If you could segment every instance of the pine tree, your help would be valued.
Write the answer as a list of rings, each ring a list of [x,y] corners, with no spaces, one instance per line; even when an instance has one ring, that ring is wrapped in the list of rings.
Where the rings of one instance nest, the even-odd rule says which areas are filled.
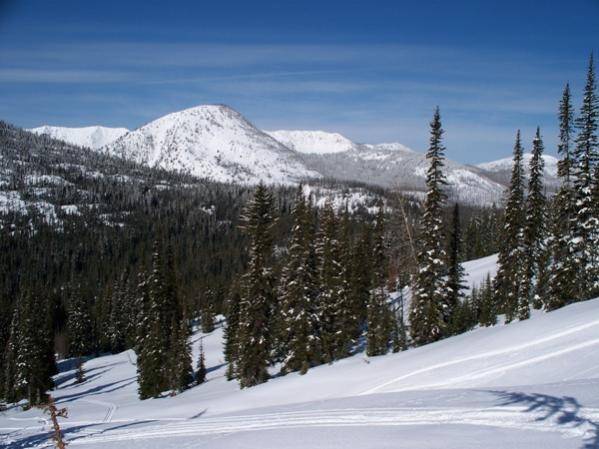
[[[416,275],[410,312],[410,324],[412,340],[417,346],[436,341],[442,338],[445,334],[445,324],[443,319],[444,289],[445,264],[446,256],[442,246],[443,238],[442,207],[447,195],[442,191],[446,181],[443,171],[444,148],[442,141],[443,132],[438,107],[430,125],[431,131],[430,145],[426,156],[430,164],[427,174],[426,181],[427,189],[421,228],[422,246],[418,255],[419,270]]]
[[[92,324],[90,312],[90,308],[78,285],[73,291],[70,297],[67,324],[67,333],[69,341],[69,354],[73,357],[77,357],[77,382],[80,383],[85,380],[82,357],[90,353],[93,349],[92,336]]]
[[[572,152],[573,116],[569,85],[567,84],[564,90],[559,109],[559,118],[560,128],[558,150],[560,158],[558,165],[558,174],[560,181],[560,186],[553,202],[551,221],[551,265],[549,277],[549,289],[544,306],[546,310],[554,310],[566,304],[577,296],[576,280],[577,276],[577,269],[575,257],[574,236],[575,199],[572,181],[573,159]]]
[[[336,359],[347,356],[350,350],[352,339],[346,326],[348,316],[351,311],[349,295],[349,287],[345,282],[346,277],[341,262],[341,254],[338,237],[338,221],[331,203],[327,202],[322,211],[320,228],[317,245],[317,254],[319,262],[318,272],[320,289],[317,301],[320,330],[321,350],[323,361],[329,363]]]
[[[300,184],[292,212],[293,224],[287,263],[283,269],[282,282],[282,327],[279,338],[282,342],[285,357],[282,370],[285,372],[298,371],[302,374],[306,373],[310,367],[318,363],[320,358],[316,301],[316,273],[312,264],[314,235],[310,211],[303,194],[303,188]]]
[[[203,342],[201,339],[200,344],[199,352],[200,351],[195,378],[198,385],[204,383],[206,380],[207,371],[205,361],[205,355],[203,347]]]
[[[57,371],[54,358],[53,341],[51,333],[47,303],[31,292],[25,291],[19,299],[11,330],[7,366],[9,372],[7,376],[7,389],[10,393],[10,399],[17,401],[26,398],[30,407],[45,402],[47,390],[53,387],[52,377]]]
[[[544,264],[546,260],[545,254],[546,226],[547,217],[546,212],[546,199],[544,193],[543,175],[544,169],[543,150],[544,150],[539,128],[537,127],[536,133],[533,143],[532,155],[530,163],[530,174],[528,186],[528,194],[526,204],[526,214],[524,232],[524,259],[522,265],[522,293],[519,299],[518,312],[518,317],[521,321],[530,317],[530,303],[541,303],[546,302],[546,298],[541,298],[539,293],[544,291],[544,288],[538,289],[539,275],[547,270]]]
[[[497,322],[497,316],[494,300],[494,291],[492,282],[489,274],[488,274],[482,287],[479,292],[479,299],[480,309],[478,321],[481,326],[494,326]]]
[[[16,384],[16,359],[19,348],[19,333],[21,330],[21,311],[20,300],[18,300],[14,308],[9,333],[9,337],[4,355],[4,396],[7,402],[11,403],[19,401],[21,398],[21,394],[17,391]]]
[[[393,327],[393,322],[387,300],[387,293],[385,288],[387,283],[387,258],[385,245],[384,208],[381,202],[378,206],[379,210],[376,219],[373,235],[373,247],[372,260],[373,268],[373,279],[369,302],[367,308],[367,355],[372,356],[386,354]]]
[[[226,324],[224,330],[224,356],[227,367],[226,376],[227,380],[232,380],[236,375],[235,362],[237,358],[237,347],[238,349],[237,336],[239,323],[240,303],[241,298],[240,293],[240,286],[236,281],[232,286],[226,301],[225,308]]]
[[[172,249],[168,249],[164,259],[162,246],[159,240],[155,240],[152,258],[152,271],[147,281],[143,281],[142,295],[140,312],[143,316],[139,324],[144,335],[138,335],[136,345],[138,357],[138,372],[139,394],[141,399],[157,396],[170,389],[172,393],[183,390],[190,384],[192,377],[192,364],[188,340],[189,329],[184,310],[179,301]]]
[[[506,315],[506,321],[510,322],[517,316],[519,300],[523,293],[521,282],[522,280],[519,271],[523,258],[523,237],[524,215],[523,211],[524,205],[522,169],[522,148],[520,138],[520,131],[518,131],[514,148],[513,165],[509,193],[505,213],[502,243],[498,258],[498,270],[494,287],[496,297]]]
[[[580,288],[579,299],[589,299],[592,293],[593,286],[599,274],[599,218],[596,214],[597,207],[593,203],[593,185],[592,178],[595,166],[599,163],[599,139],[597,134],[599,117],[599,101],[596,82],[593,55],[591,55],[582,104],[579,115],[575,122],[578,132],[574,153],[576,162],[574,169],[575,181],[576,215],[574,221],[575,256],[578,267],[578,284]]]
[[[190,333],[189,326],[186,319],[181,319],[179,323],[173,322],[172,328],[175,330],[169,352],[169,359],[168,363],[169,369],[169,375],[170,388],[173,393],[183,391],[189,387],[193,380],[193,374],[191,353],[191,349],[189,341]]]
[[[244,276],[240,307],[240,318],[237,338],[238,342],[238,351],[236,363],[237,374],[241,388],[253,386],[267,381],[269,376],[267,368],[270,362],[270,352],[272,344],[271,325],[271,312],[274,306],[275,296],[272,268],[273,248],[273,233],[272,228],[275,221],[274,216],[272,195],[264,185],[260,184],[248,206],[243,221],[243,228],[250,238],[249,259],[248,268]]]
[[[460,319],[456,318],[454,313],[465,297],[463,291],[466,287],[464,280],[465,272],[461,264],[462,252],[462,243],[460,219],[460,211],[458,203],[456,203],[453,210],[452,225],[452,231],[450,237],[448,268],[444,309],[444,321],[451,334],[458,328],[463,328],[463,325],[459,323]]]
[[[365,222],[361,233],[352,253],[351,258],[349,285],[350,306],[352,311],[352,315],[356,317],[357,326],[355,326],[353,338],[358,338],[361,330],[360,328],[367,318],[367,305],[369,301],[373,277],[372,273],[373,269],[373,264],[371,260],[372,248],[372,230],[369,224]]]

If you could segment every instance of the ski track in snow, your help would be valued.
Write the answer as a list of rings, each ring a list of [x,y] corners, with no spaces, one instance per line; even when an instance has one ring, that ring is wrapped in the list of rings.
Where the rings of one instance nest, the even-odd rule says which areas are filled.
[[[375,393],[389,386],[416,375],[459,364],[516,352],[555,340],[594,327],[599,327],[599,319],[585,324],[573,327],[558,333],[526,343],[459,359],[456,359],[446,362],[428,366],[393,379],[359,393],[359,395],[366,395]],[[497,372],[501,372],[561,355],[580,349],[599,344],[599,339],[595,339],[590,341],[522,361],[516,362],[512,364],[486,369],[457,378],[452,379],[448,382],[428,385],[427,388],[451,385],[464,380],[480,378]],[[414,388],[402,388],[392,390],[394,391],[402,391]],[[417,389],[423,389],[422,384]]]
[[[122,430],[105,433],[101,431],[72,440],[69,445],[102,444],[119,441],[138,440],[184,436],[193,436],[214,435],[264,430],[316,427],[405,426],[436,425],[471,425],[558,433],[565,437],[585,437],[593,430],[587,425],[559,425],[559,418],[552,420],[545,420],[543,411],[532,413],[525,407],[505,407],[459,408],[356,408],[307,411],[285,412],[206,418],[168,425],[156,425],[134,430]],[[585,408],[577,412],[590,421],[599,419],[599,408]],[[75,432],[73,436],[81,435]]]

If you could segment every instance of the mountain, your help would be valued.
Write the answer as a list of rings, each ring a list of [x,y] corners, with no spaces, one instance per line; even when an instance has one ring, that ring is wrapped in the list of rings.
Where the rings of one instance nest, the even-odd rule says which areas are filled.
[[[133,160],[139,163],[187,173],[200,177],[222,182],[233,182],[243,184],[256,184],[260,181],[271,184],[292,184],[304,178],[318,178],[320,174],[307,168],[296,153],[265,133],[255,127],[239,113],[224,105],[204,105],[169,114],[126,134],[102,149],[106,153]]]
[[[104,146],[113,142],[130,131],[125,128],[112,128],[100,126],[94,126],[75,128],[52,126],[45,125],[40,127],[29,129],[30,132],[42,135],[46,135],[52,138],[61,140],[74,145],[90,148],[96,150]]]
[[[287,130],[261,131],[235,110],[223,105],[203,105],[169,114],[130,132],[124,129],[92,128],[73,129],[54,127],[45,127],[34,130],[71,142],[97,149],[102,141],[108,141],[99,151],[153,167],[173,170],[216,181],[248,185],[261,183],[290,185],[309,178],[326,178],[397,188],[413,196],[422,197],[425,191],[426,172],[428,165],[425,155],[398,143],[366,144],[354,142],[340,133],[306,130]],[[473,167],[446,160],[449,200],[480,205],[487,205],[500,202],[509,179],[497,168],[496,172],[489,168]],[[96,129],[90,136],[103,136],[105,139],[84,139],[84,130]],[[119,133],[123,134],[115,140],[109,139]]]
[[[478,164],[476,167],[480,168],[488,177],[503,184],[509,184],[513,162],[512,158],[503,158],[494,161]],[[543,155],[545,165],[544,170],[544,180],[549,190],[555,190],[559,185],[559,180],[557,176],[557,166],[559,161],[556,157],[549,155]],[[532,153],[525,153],[523,157],[524,174],[529,174],[530,161],[532,157]]]
[[[305,374],[276,375],[266,383],[250,388],[240,389],[237,381],[227,381],[225,374],[227,367],[223,362],[223,324],[208,334],[196,330],[190,340],[194,360],[198,359],[201,344],[206,355],[207,381],[180,394],[139,401],[134,350],[85,360],[86,382],[76,383],[74,359],[61,360],[53,396],[60,407],[68,407],[69,419],[59,420],[67,443],[92,449],[168,449],[191,447],[263,449],[284,447],[289,449],[354,447],[362,449],[400,448],[502,448],[525,449],[542,447],[546,449],[598,448],[599,442],[599,341],[596,330],[599,323],[599,299],[576,303],[552,312],[537,311],[527,320],[476,329],[438,342],[393,354],[370,357],[361,352],[342,360],[312,368]],[[39,409],[12,406],[0,414],[0,444],[14,448],[41,447],[51,436],[47,427],[37,424],[41,415]],[[469,280],[484,280],[487,261],[472,261],[465,266]]]
[[[325,177],[346,181],[355,181],[387,187],[397,187],[402,191],[422,198],[425,190],[425,182],[428,165],[425,154],[417,152],[399,143],[367,144],[355,143],[340,134],[320,131],[269,131],[270,135],[281,140],[285,145],[298,151],[306,166]],[[446,173],[448,181],[447,191],[450,201],[459,201],[471,204],[487,205],[493,203],[500,203],[506,186],[486,176],[481,169],[446,160]]]
[[[276,131],[264,131],[269,135],[291,149],[300,153],[325,155],[349,151],[357,148],[359,146],[341,134],[321,131],[283,130]]]

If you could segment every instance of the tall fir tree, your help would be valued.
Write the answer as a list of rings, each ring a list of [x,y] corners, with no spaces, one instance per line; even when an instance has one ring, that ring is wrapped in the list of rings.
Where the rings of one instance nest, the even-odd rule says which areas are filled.
[[[581,109],[575,122],[578,132],[574,153],[576,163],[574,168],[575,180],[576,215],[574,219],[574,226],[575,255],[578,266],[578,284],[580,288],[579,299],[587,299],[591,297],[599,274],[599,218],[596,214],[597,208],[593,203],[593,183],[592,179],[596,165],[599,164],[599,140],[598,136],[599,104],[593,56],[591,54]]]
[[[206,380],[207,370],[205,360],[205,354],[203,346],[203,340],[200,341],[199,356],[196,372],[195,379],[197,384],[203,384]]]
[[[575,198],[572,180],[573,163],[572,146],[574,116],[569,85],[567,84],[564,89],[563,95],[559,107],[559,133],[558,154],[560,158],[558,165],[558,176],[560,180],[560,186],[553,201],[551,211],[551,238],[550,242],[551,262],[548,292],[544,306],[546,310],[553,310],[563,306],[577,297],[577,267],[575,258],[574,233],[576,212],[575,207]]]
[[[366,351],[368,356],[373,356],[385,354],[388,350],[389,341],[394,327],[393,318],[388,304],[386,288],[387,282],[387,269],[388,267],[385,243],[385,218],[384,205],[380,202],[377,208],[379,208],[373,232],[373,251],[371,260],[373,265],[373,277],[372,288],[367,308],[367,346]]]
[[[240,293],[240,287],[239,282],[234,282],[231,287],[225,303],[225,310],[226,324],[224,330],[224,356],[227,367],[226,376],[227,380],[233,380],[236,376],[236,371],[235,364],[237,357],[238,344],[237,339],[239,323],[240,305],[241,298]]]
[[[285,372],[298,371],[302,374],[306,373],[310,367],[316,365],[320,360],[320,345],[317,308],[316,307],[316,291],[317,273],[312,262],[314,237],[311,213],[304,197],[303,186],[299,185],[295,200],[295,204],[292,211],[293,221],[291,238],[289,243],[288,258],[282,274],[282,315],[281,319],[282,325],[279,333],[285,355],[282,370]]]
[[[242,281],[242,290],[240,306],[240,315],[237,339],[238,344],[236,366],[238,379],[242,388],[253,386],[267,381],[269,376],[267,368],[270,362],[270,352],[272,344],[272,325],[271,314],[275,300],[275,293],[272,267],[273,251],[273,226],[275,222],[273,200],[272,193],[261,183],[256,189],[255,193],[246,210],[243,220],[243,228],[250,239],[248,267]]]
[[[524,210],[523,176],[522,161],[523,152],[520,137],[520,132],[518,130],[513,155],[513,164],[508,198],[505,211],[503,235],[498,260],[498,270],[495,280],[494,289],[496,298],[506,316],[506,321],[510,322],[517,317],[519,301],[523,293],[521,272],[524,250],[523,246]]]
[[[90,312],[90,307],[87,300],[83,295],[80,287],[77,282],[70,295],[68,309],[67,332],[69,343],[69,352],[70,356],[77,358],[77,380],[80,384],[84,379],[84,375],[82,357],[91,353],[93,349],[92,332],[92,324]]]
[[[443,133],[439,109],[437,108],[430,126],[431,130],[430,144],[426,157],[430,164],[427,172],[426,183],[427,189],[421,228],[421,248],[418,255],[418,271],[415,278],[413,296],[410,311],[410,328],[412,340],[416,346],[440,340],[445,335],[446,329],[443,316],[444,308],[444,278],[446,274],[446,256],[443,246],[444,238],[442,216],[442,210],[446,197],[443,188],[447,182],[443,172],[445,149],[442,142]]]
[[[456,318],[455,312],[460,306],[465,297],[464,291],[466,287],[464,279],[465,273],[463,266],[461,265],[462,253],[462,236],[460,218],[460,211],[459,204],[457,203],[453,207],[452,224],[452,230],[450,236],[448,252],[448,271],[445,297],[444,318],[445,324],[452,334],[455,330],[462,327]]]
[[[544,149],[539,127],[538,127],[533,141],[532,156],[530,162],[530,172],[528,186],[528,193],[526,201],[526,213],[524,229],[524,258],[522,262],[522,293],[519,299],[518,310],[518,317],[521,321],[530,317],[530,305],[546,302],[546,298],[541,298],[541,293],[545,291],[544,286],[538,289],[539,275],[546,272],[545,264],[547,260],[545,256],[546,249],[546,223],[548,218],[546,212],[547,205],[544,190],[543,178],[544,166],[543,151]]]
[[[352,338],[346,325],[350,311],[349,287],[345,283],[346,278],[341,261],[341,253],[338,237],[338,220],[331,203],[327,202],[322,210],[320,230],[317,241],[319,295],[317,300],[320,331],[322,361],[328,363],[339,358],[345,357],[349,354]]]
[[[7,391],[9,391],[9,399],[15,401],[27,399],[29,406],[42,405],[47,398],[46,391],[53,387],[52,376],[57,373],[54,357],[53,336],[51,332],[48,303],[35,294],[25,290],[19,298],[11,331],[7,364]]]

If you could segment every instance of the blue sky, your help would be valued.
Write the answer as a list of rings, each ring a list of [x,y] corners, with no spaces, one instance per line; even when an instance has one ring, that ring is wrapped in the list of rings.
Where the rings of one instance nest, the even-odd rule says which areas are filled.
[[[436,105],[441,107],[448,157],[473,164],[510,154],[516,129],[521,128],[528,148],[536,125],[541,125],[548,153],[555,153],[557,105],[565,82],[570,81],[578,104],[590,51],[599,51],[599,0],[541,1],[337,1],[184,1],[0,0],[0,118],[24,127],[46,124],[77,126],[96,124],[134,128],[166,113],[204,103],[225,103],[235,108],[263,129],[320,129],[338,131],[359,142],[399,141],[418,150],[425,150],[428,142],[428,122]]]

